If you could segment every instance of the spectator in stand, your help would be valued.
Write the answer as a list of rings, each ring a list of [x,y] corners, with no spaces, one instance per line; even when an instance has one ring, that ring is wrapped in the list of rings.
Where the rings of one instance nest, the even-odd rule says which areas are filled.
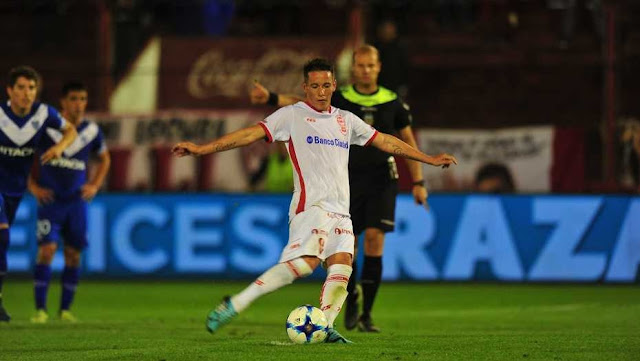
[[[474,185],[477,192],[490,193],[511,193],[515,192],[515,184],[510,171],[506,165],[498,163],[487,163],[480,167],[476,174]]]
[[[254,191],[258,188],[258,184],[264,179],[264,191],[271,193],[290,193],[294,191],[293,176],[293,168],[289,160],[289,156],[283,142],[278,142],[271,148],[269,153],[263,158],[260,167],[251,177],[249,182],[251,190]]]
[[[406,99],[408,92],[408,79],[409,61],[408,52],[406,44],[399,39],[397,25],[393,20],[388,19],[381,22],[377,28],[377,39],[374,45],[378,50],[382,66],[378,80],[379,84],[397,93],[401,98]]]

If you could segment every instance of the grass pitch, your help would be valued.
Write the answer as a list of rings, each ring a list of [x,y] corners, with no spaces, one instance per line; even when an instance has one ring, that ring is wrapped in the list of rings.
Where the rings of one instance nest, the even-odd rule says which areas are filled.
[[[374,311],[374,319],[384,332],[377,334],[365,334],[355,331],[344,331],[342,318],[337,322],[338,330],[353,341],[355,345],[292,345],[287,338],[284,325],[288,312],[296,306],[307,303],[317,305],[321,283],[315,282],[293,284],[263,298],[214,336],[205,331],[204,320],[206,314],[223,295],[240,291],[248,283],[157,281],[81,281],[73,310],[82,322],[75,324],[64,324],[53,317],[48,324],[34,325],[28,322],[33,310],[32,281],[10,279],[5,284],[5,305],[14,318],[10,324],[0,324],[0,360],[359,360],[640,360],[640,288],[636,286],[438,284],[383,284]],[[59,300],[59,283],[54,280],[49,297],[50,314],[55,315]]]

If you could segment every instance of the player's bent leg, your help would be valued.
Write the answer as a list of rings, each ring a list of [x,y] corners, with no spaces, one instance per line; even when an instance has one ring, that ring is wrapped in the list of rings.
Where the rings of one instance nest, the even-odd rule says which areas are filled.
[[[56,243],[48,242],[39,244],[34,275],[34,296],[36,313],[31,318],[31,323],[46,323],[49,317],[47,313],[47,295],[51,277],[51,263],[55,254],[57,247]]]
[[[322,289],[321,300],[321,309],[326,315],[329,327],[328,335],[324,342],[333,343],[352,343],[334,329],[334,322],[342,307],[347,297],[347,292],[346,287],[352,272],[352,254],[340,252],[331,256],[327,260],[327,277]]]
[[[2,223],[0,226],[0,322],[9,322],[11,318],[7,311],[5,309],[3,305],[3,296],[2,289],[4,278],[7,272],[7,253],[9,245],[9,227],[8,223]]]
[[[239,313],[246,309],[250,304],[258,298],[291,283],[296,279],[310,275],[315,267],[319,264],[319,260],[315,257],[302,257],[277,264],[258,277],[252,284],[236,295],[232,297],[225,297],[221,303],[213,310],[209,312],[206,322],[207,330],[212,333],[218,330],[220,327],[229,322]]]
[[[62,321],[74,323],[77,322],[77,318],[70,312],[70,308],[73,301],[79,280],[79,269],[81,258],[81,250],[69,246],[65,246],[64,251],[65,263],[65,267],[62,273],[61,281],[62,287],[59,316]]]
[[[365,240],[364,244],[365,254],[364,263],[361,278],[361,282],[363,293],[363,308],[362,313],[358,321],[358,330],[365,332],[380,332],[379,328],[374,325],[372,320],[371,313],[374,302],[381,282],[382,270],[382,257],[384,245],[385,234],[383,230],[376,228],[367,228],[365,231]]]

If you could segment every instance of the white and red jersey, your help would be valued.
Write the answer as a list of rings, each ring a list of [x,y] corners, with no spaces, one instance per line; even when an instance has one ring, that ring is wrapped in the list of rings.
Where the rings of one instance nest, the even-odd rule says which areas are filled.
[[[349,216],[349,204],[350,200],[348,168],[350,146],[354,144],[362,146],[367,145],[376,137],[377,131],[351,112],[332,107],[327,111],[319,112],[303,101],[296,104],[284,107],[276,111],[259,124],[265,129],[269,142],[282,141],[287,143],[289,155],[294,168],[294,190],[289,213],[290,220],[297,214],[313,206],[318,206],[327,211]]]

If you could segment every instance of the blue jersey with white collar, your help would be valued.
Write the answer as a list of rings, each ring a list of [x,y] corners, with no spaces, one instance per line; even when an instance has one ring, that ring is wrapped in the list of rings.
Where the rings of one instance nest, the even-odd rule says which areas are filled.
[[[100,154],[107,149],[102,132],[96,123],[84,119],[77,127],[78,136],[74,141],[63,153],[61,158],[55,159],[40,167],[37,181],[40,186],[51,189],[56,200],[67,200],[79,197],[81,188],[87,181],[87,170],[90,155]],[[43,151],[58,142],[62,139],[62,133],[53,129],[47,129],[41,145]]]
[[[34,103],[30,113],[23,117],[18,116],[10,109],[10,102],[0,104],[0,193],[12,196],[21,196],[26,189],[26,183],[36,150],[39,146],[45,130],[49,128],[63,129],[66,122],[54,108],[48,105],[40,103]]]

